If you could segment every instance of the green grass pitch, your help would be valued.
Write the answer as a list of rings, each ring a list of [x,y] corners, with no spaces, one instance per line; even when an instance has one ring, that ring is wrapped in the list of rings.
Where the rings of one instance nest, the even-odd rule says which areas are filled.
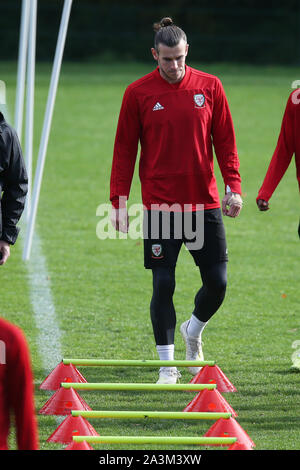
[[[207,326],[203,336],[205,358],[216,362],[237,389],[237,393],[227,393],[225,398],[238,414],[237,420],[255,443],[257,450],[300,449],[299,409],[300,403],[300,374],[291,368],[292,343],[300,338],[299,283],[299,242],[297,231],[299,216],[299,199],[294,160],[270,201],[271,210],[261,214],[256,207],[255,199],[276,144],[283,113],[293,80],[299,78],[298,68],[256,67],[220,64],[189,64],[220,77],[225,88],[234,121],[241,166],[244,207],[238,220],[225,219],[229,253],[227,294],[223,305]],[[108,64],[100,65],[86,64],[63,64],[54,112],[36,224],[46,261],[58,325],[62,333],[61,348],[65,357],[121,359],[158,359],[154,344],[149,312],[151,293],[151,273],[143,269],[143,246],[141,240],[99,240],[96,235],[98,205],[109,201],[109,180],[115,131],[123,92],[128,84],[153,69],[151,64]],[[13,249],[8,264],[1,268],[1,315],[24,328],[30,347],[35,379],[35,395],[41,450],[63,449],[63,445],[45,442],[59,424],[55,417],[38,415],[38,411],[51,395],[38,388],[52,368],[45,370],[42,364],[38,334],[31,302],[26,265],[22,260],[22,245],[20,240]],[[182,411],[195,395],[187,392],[109,392],[87,391],[80,394],[94,410],[115,410]],[[203,435],[212,425],[211,421],[166,421],[89,420],[101,435]],[[182,249],[177,266],[177,286],[174,300],[177,313],[177,326],[192,313],[194,296],[200,285],[199,274],[189,254]],[[83,368],[79,369],[89,382],[156,382],[158,369],[132,368]],[[35,159],[38,150],[50,77],[51,67],[46,64],[37,64],[35,104]],[[2,63],[0,79],[6,81],[9,110],[13,116],[16,78],[16,63]],[[136,171],[129,203],[140,203],[140,187]],[[176,334],[175,359],[184,359],[184,346],[177,327]],[[133,445],[107,445],[105,449],[140,449]],[[221,198],[224,185],[216,162],[216,171]],[[187,383],[192,377],[182,368],[182,383]],[[192,445],[178,448],[195,449]],[[95,449],[104,449],[96,443]]]

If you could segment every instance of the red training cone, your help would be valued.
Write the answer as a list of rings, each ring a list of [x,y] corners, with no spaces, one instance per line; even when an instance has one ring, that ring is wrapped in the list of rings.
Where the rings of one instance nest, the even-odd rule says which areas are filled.
[[[226,419],[221,418],[216,421],[206,433],[203,437],[237,437],[237,444],[243,444],[249,446],[255,447],[255,445],[248,435],[234,418],[230,417],[232,418]]]
[[[193,384],[216,384],[217,388],[220,393],[229,392],[235,392],[237,391],[233,384],[229,380],[217,365],[212,366],[205,366],[200,370],[198,374],[194,376],[190,383]]]
[[[62,387],[56,391],[52,397],[46,402],[39,412],[40,414],[53,415],[66,415],[71,414],[71,410],[92,410],[86,403],[78,394],[73,388],[67,389]]]
[[[237,413],[235,411],[217,389],[210,390],[204,389],[194,397],[192,401],[184,408],[183,412],[222,412],[231,413],[233,417],[237,417]]]
[[[58,427],[51,435],[47,440],[47,442],[58,442],[66,444],[72,443],[74,435],[87,436],[91,435],[98,436],[99,435],[86,419],[81,416],[76,416],[68,415],[64,420]]]
[[[228,450],[253,450],[253,446],[249,445],[251,444],[246,444],[240,443],[237,441],[229,447]]]
[[[73,364],[69,364],[67,365],[60,362],[54,369],[46,378],[40,386],[40,389],[47,390],[58,390],[62,382],[84,383],[88,382],[86,380]]]
[[[73,441],[72,443],[67,446],[64,450],[94,450],[94,449],[90,444],[85,441],[81,442],[77,442]]]

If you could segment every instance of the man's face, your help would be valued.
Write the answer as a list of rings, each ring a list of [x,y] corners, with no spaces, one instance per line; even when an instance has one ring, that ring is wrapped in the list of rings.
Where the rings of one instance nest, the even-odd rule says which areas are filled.
[[[182,38],[178,45],[173,47],[169,47],[163,44],[158,44],[158,51],[154,48],[150,49],[154,58],[158,63],[160,73],[162,77],[170,83],[175,83],[181,81],[185,74],[185,61],[188,51],[188,45]]]

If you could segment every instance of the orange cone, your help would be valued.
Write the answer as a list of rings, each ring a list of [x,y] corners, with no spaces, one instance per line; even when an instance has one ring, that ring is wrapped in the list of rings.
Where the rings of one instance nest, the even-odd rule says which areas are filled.
[[[71,410],[92,410],[86,403],[78,394],[73,388],[67,389],[62,387],[56,391],[52,397],[48,400],[40,410],[39,413],[49,415],[66,415],[71,414]]]
[[[47,442],[58,442],[66,444],[72,443],[74,435],[88,436],[90,435],[99,436],[99,435],[86,419],[81,416],[76,416],[68,415],[64,420],[58,427],[51,435],[47,440]]]
[[[193,384],[216,384],[217,388],[220,393],[229,392],[235,392],[237,391],[233,384],[229,380],[219,367],[216,365],[212,366],[205,366],[200,370],[198,374],[194,376],[190,383]]]
[[[203,437],[237,437],[237,444],[255,447],[255,445],[248,435],[234,418],[230,417],[232,418],[226,419],[221,418],[216,421],[206,433]]]
[[[253,450],[253,446],[245,444],[241,443],[243,444],[238,443],[238,441],[237,441],[229,447],[228,450]]]
[[[81,442],[76,442],[74,441],[68,445],[64,450],[94,450],[94,449],[90,444],[85,441]]]
[[[73,364],[69,364],[67,365],[60,362],[54,369],[46,378],[40,386],[40,389],[47,390],[52,390],[54,391],[59,389],[62,382],[84,383],[88,382],[86,380]]]
[[[183,411],[190,412],[224,412],[231,413],[234,418],[238,415],[235,411],[217,389],[210,390],[206,389],[197,394],[189,404],[185,407]]]

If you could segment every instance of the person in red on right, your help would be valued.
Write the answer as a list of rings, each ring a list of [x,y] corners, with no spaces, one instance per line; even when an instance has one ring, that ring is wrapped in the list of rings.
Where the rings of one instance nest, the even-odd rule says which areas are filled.
[[[294,90],[290,95],[287,102],[286,107],[282,121],[281,128],[277,144],[262,185],[259,191],[256,199],[257,205],[260,211],[267,211],[269,208],[269,201],[273,193],[280,182],[289,166],[293,156],[295,154],[296,175],[300,192],[300,107],[299,90]],[[299,220],[298,230],[298,234],[300,238],[300,222]]]

